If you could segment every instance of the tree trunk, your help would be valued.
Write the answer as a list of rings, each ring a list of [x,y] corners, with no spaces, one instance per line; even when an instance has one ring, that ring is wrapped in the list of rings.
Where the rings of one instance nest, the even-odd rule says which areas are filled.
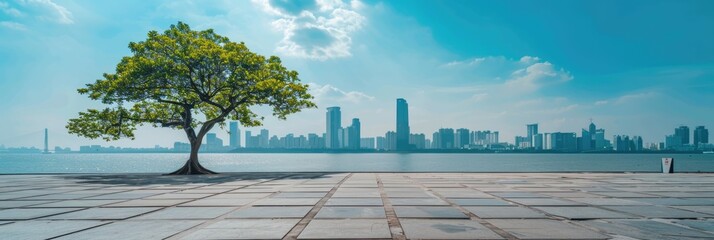
[[[189,159],[186,162],[184,166],[168,175],[183,175],[204,174],[217,174],[217,173],[207,169],[200,164],[198,158],[198,152],[200,148],[202,141],[202,135],[201,137],[190,139],[191,145],[191,151]]]

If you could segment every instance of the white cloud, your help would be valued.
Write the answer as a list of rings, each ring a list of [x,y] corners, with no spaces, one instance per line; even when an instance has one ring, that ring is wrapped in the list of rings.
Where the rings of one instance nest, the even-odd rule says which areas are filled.
[[[647,99],[654,97],[658,93],[654,92],[643,92],[641,93],[637,93],[627,94],[619,97],[614,100],[613,103],[619,105],[623,104],[627,104]]]
[[[315,2],[308,1],[297,3],[278,0],[274,1],[264,0],[254,0],[255,3],[268,13],[274,15],[279,18],[272,22],[272,26],[283,33],[283,38],[278,44],[276,51],[291,56],[321,60],[351,56],[350,50],[352,43],[351,34],[362,28],[366,18],[357,12],[362,6],[359,1],[354,1],[348,4],[338,0],[319,0]]]
[[[512,74],[514,77],[506,81],[506,86],[512,89],[515,89],[527,91],[532,91],[549,84],[566,82],[573,79],[572,75],[568,72],[562,69],[559,70],[554,68],[552,64],[548,62],[537,62],[525,68],[516,70]],[[529,60],[527,61],[531,62],[534,60]]]
[[[0,21],[0,26],[11,29],[16,30],[22,31],[26,31],[27,30],[26,26],[20,23],[8,21]]]
[[[375,99],[374,97],[366,94],[362,92],[354,91],[344,91],[338,88],[328,84],[326,85],[321,85],[314,83],[309,83],[310,89],[310,93],[315,97],[315,101],[333,104],[336,102],[361,103],[367,101],[371,101]]]
[[[601,101],[596,101],[594,104],[594,105],[599,106],[605,105],[609,103],[609,101],[603,100],[599,100]]]
[[[73,15],[69,10],[62,6],[53,2],[52,0],[19,0],[19,3],[29,8],[36,13],[38,18],[42,19],[56,22],[62,24],[74,24]]]
[[[18,9],[11,7],[8,3],[4,2],[0,2],[0,11],[1,11],[6,14],[15,17],[21,17],[23,14]]]

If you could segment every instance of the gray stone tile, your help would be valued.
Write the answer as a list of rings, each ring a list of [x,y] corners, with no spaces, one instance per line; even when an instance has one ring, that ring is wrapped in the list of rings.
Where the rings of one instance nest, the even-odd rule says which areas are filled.
[[[381,198],[330,198],[326,203],[326,205],[331,206],[379,206],[383,205]]]
[[[504,198],[545,198],[550,197],[545,195],[529,192],[491,192],[493,195]]]
[[[548,218],[545,214],[538,212],[528,208],[515,206],[469,206],[464,208],[470,212],[481,218],[485,218],[487,219],[492,218],[515,219]]]
[[[702,213],[712,215],[714,215],[714,207],[710,206],[673,206],[673,208],[683,209],[685,210]]]
[[[145,198],[146,199],[196,199],[208,197],[212,195],[213,194],[202,194],[194,193],[196,194],[180,193],[168,193],[164,194],[156,195]]]
[[[579,202],[591,205],[604,206],[614,206],[641,205],[650,205],[650,204],[642,202],[627,199],[615,198],[568,198],[568,200]]]
[[[46,239],[74,232],[104,224],[107,224],[105,222],[95,221],[21,221],[10,224],[0,225],[0,235],[3,239],[24,240]]]
[[[78,240],[110,240],[119,238],[127,240],[162,239],[169,237],[190,228],[200,224],[204,221],[198,220],[154,220],[138,221],[130,220],[124,221],[116,222],[87,230],[64,236],[57,239]]]
[[[125,219],[150,212],[160,208],[141,207],[143,208],[91,208],[73,212],[47,217],[44,219],[63,220],[118,220]]]
[[[553,220],[539,219],[528,220],[522,219],[491,219],[487,221],[500,228],[510,233],[520,239],[609,239],[609,236],[604,235],[585,228],[562,222]]]
[[[212,219],[227,213],[231,211],[236,208],[230,207],[171,207],[138,217],[136,219],[144,220],[151,219]]]
[[[398,206],[436,206],[440,205],[444,206],[449,205],[448,203],[440,199],[434,198],[390,198],[391,205]]]
[[[610,234],[615,234],[638,239],[656,239],[671,240],[678,239],[710,239],[714,237],[712,234],[671,224],[650,220],[595,220],[593,221],[582,221],[581,224],[599,229]]]
[[[594,194],[610,197],[627,198],[644,198],[655,197],[657,196],[640,193],[628,192],[621,191],[617,192],[595,192]]]
[[[251,207],[243,208],[229,214],[227,218],[302,218],[314,207],[310,206],[287,207],[281,206],[273,206],[269,207]]]
[[[536,207],[536,209],[546,212],[549,214],[575,220],[592,219],[607,219],[618,218],[622,219],[629,218],[639,218],[633,215],[625,214],[603,209],[593,207],[583,206],[572,207],[562,206],[557,207]]]
[[[266,197],[270,195],[272,193],[223,193],[225,194],[215,195],[217,196],[212,196],[212,198],[248,198],[257,199]]]
[[[553,198],[512,198],[511,201],[525,205],[532,206],[570,206],[585,205],[582,203],[565,200]]]
[[[468,220],[422,219],[404,219],[400,221],[401,225],[407,238],[412,239],[503,239],[502,237],[475,221]]]
[[[391,238],[391,235],[388,224],[386,219],[353,219],[331,220],[327,220],[313,219],[298,237],[298,239],[356,239]]]
[[[618,211],[629,213],[636,215],[641,216],[652,218],[692,218],[709,217],[713,217],[710,215],[688,211],[677,209],[660,206],[606,206],[606,208],[612,209]]]
[[[53,201],[34,201],[26,200],[28,201],[20,200],[15,201],[9,200],[11,201],[0,201],[0,209],[5,208],[17,208],[21,207],[37,205],[51,202]]]
[[[464,206],[508,206],[513,205],[510,203],[502,200],[496,199],[487,199],[483,198],[485,199],[448,199],[451,201],[459,205]]]
[[[400,218],[456,218],[454,219],[463,218],[469,218],[467,216],[456,208],[452,207],[428,206],[399,206],[394,208],[396,215]]]
[[[636,198],[635,201],[638,201],[656,205],[671,206],[683,206],[704,205],[708,205],[714,207],[714,199],[702,198]]]
[[[282,239],[297,223],[300,219],[230,219],[220,221],[197,230],[180,239]]]
[[[673,221],[673,223],[686,226],[692,228],[704,231],[706,231],[714,233],[714,221],[713,219],[709,219],[707,220],[677,220]]]
[[[436,196],[423,191],[394,191],[390,192],[388,191],[387,190],[386,195],[391,198],[432,198]]]
[[[199,199],[194,201],[183,203],[178,206],[232,206],[236,207],[240,206],[245,205],[254,201],[256,199],[240,198],[207,198],[203,199]]]
[[[265,199],[261,199],[257,201],[252,203],[252,205],[259,206],[300,206],[315,205],[321,198],[267,198]]]
[[[29,208],[27,209],[10,209],[0,210],[0,220],[22,220],[31,219],[53,215],[78,210],[81,208]]]
[[[191,199],[161,199],[157,200],[139,199],[131,200],[123,202],[107,205],[107,207],[167,207],[172,206],[189,201]]]
[[[272,196],[272,198],[320,198],[324,197],[327,193],[328,192],[282,192]]]
[[[80,208],[85,207],[96,207],[110,204],[122,201],[123,200],[66,200],[57,202],[50,203],[31,206],[34,207],[48,208],[57,207],[57,208],[64,207]]]
[[[384,207],[322,207],[318,213],[314,218],[386,218],[385,211]]]

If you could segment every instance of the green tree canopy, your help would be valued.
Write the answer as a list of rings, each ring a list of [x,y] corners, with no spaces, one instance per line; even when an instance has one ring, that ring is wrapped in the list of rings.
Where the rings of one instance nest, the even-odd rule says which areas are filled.
[[[69,133],[94,139],[116,140],[122,138],[134,138],[134,133],[138,126],[149,124],[155,127],[165,127],[184,130],[191,145],[191,155],[185,166],[174,173],[180,174],[213,173],[199,165],[197,154],[203,138],[216,124],[224,126],[226,120],[236,120],[245,126],[260,126],[264,118],[251,111],[251,106],[269,106],[277,118],[281,119],[304,108],[316,107],[308,90],[308,85],[300,83],[297,72],[284,67],[279,57],[273,56],[268,58],[252,52],[242,43],[232,42],[226,37],[217,34],[211,29],[200,31],[191,30],[187,24],[180,22],[161,34],[155,31],[149,31],[147,40],[128,44],[132,55],[122,58],[116,67],[116,73],[104,73],[103,78],[77,91],[109,106],[103,109],[90,109],[80,113],[78,118],[70,119],[67,127]]]

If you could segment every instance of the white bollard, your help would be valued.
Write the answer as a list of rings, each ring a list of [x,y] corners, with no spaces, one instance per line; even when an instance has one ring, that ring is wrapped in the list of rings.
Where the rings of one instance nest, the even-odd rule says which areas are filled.
[[[672,158],[662,158],[662,173],[673,173],[673,168],[674,164],[673,163],[674,159]]]

